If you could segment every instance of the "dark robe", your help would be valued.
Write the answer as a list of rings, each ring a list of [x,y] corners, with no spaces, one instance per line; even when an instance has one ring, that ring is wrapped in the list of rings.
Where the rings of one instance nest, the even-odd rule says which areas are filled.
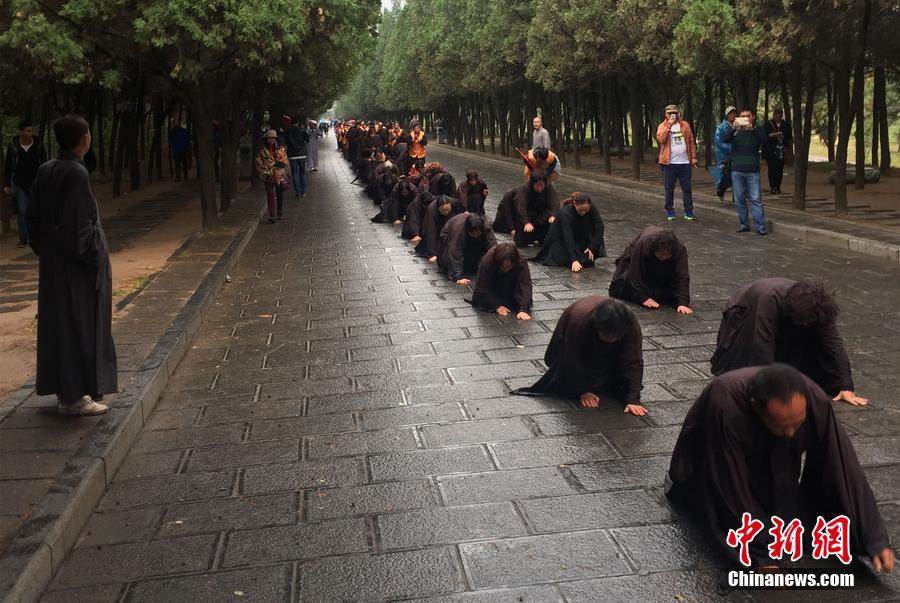
[[[473,186],[469,184],[468,180],[464,180],[458,187],[457,196],[470,213],[485,215],[484,205],[487,194],[487,185],[483,180],[479,179],[477,183]]]
[[[652,238],[663,228],[648,225],[629,244],[616,261],[616,270],[609,287],[610,296],[640,304],[650,297],[662,305],[668,304],[674,307],[690,305],[690,280],[686,247],[679,240],[671,258],[664,262],[659,261],[651,249]]]
[[[482,258],[478,269],[473,289],[472,304],[476,309],[489,312],[495,312],[498,307],[505,306],[513,313],[524,312],[531,312],[532,300],[532,282],[529,268],[527,262],[523,259],[508,272],[502,272],[494,257],[496,246],[486,252]]]
[[[401,233],[402,238],[409,240],[417,236],[422,236],[422,227],[427,207],[433,202],[434,197],[426,192],[424,193],[417,193],[416,197],[411,201],[407,207],[406,216]]]
[[[788,291],[797,281],[781,278],[763,278],[740,289],[732,295],[724,312],[718,333],[716,350],[711,360],[712,372],[717,375],[738,368],[782,362],[793,366],[811,378],[827,393],[833,396],[843,390],[854,391],[849,359],[836,324],[799,326],[784,318],[784,299]]]
[[[432,175],[428,182],[428,192],[435,196],[444,195],[450,197],[458,198],[458,192],[455,180],[450,173],[442,172],[437,174]]]
[[[101,224],[96,200],[87,169],[74,153],[63,151],[57,160],[45,163],[38,169],[27,210],[29,241],[39,260],[37,359],[36,391],[40,395],[56,394],[67,402],[84,396],[114,393],[118,390],[116,353],[111,331],[112,296],[111,269],[106,238]]]
[[[560,207],[558,198],[555,188],[552,184],[547,183],[543,192],[537,193],[532,190],[530,183],[526,183],[517,189],[513,207],[513,218],[515,222],[515,242],[517,246],[523,246],[535,242],[540,242],[544,240],[550,228],[550,218],[556,216],[559,212]],[[534,230],[530,233],[526,233],[523,226],[528,223],[532,223]]]
[[[810,534],[817,514],[828,520],[842,514],[850,518],[851,553],[859,555],[875,556],[888,545],[888,538],[873,495],[848,437],[836,418],[830,398],[808,378],[807,418],[792,438],[778,437],[767,429],[750,403],[750,382],[761,367],[750,367],[727,373],[713,380],[704,390],[687,415],[675,446],[666,484],[666,496],[708,527],[727,555],[737,564],[738,549],[726,546],[727,531],[741,526],[742,513],[747,512],[768,526],[749,544],[753,566],[773,564],[767,553],[769,518],[777,514],[786,522],[796,517],[805,523],[812,518],[805,533]]]
[[[382,204],[389,196],[399,180],[400,174],[399,169],[396,164],[391,161],[386,161],[377,165],[373,171],[370,189],[370,195],[376,205]]]
[[[591,203],[591,210],[584,216],[580,216],[573,205],[567,205],[561,209],[556,220],[551,226],[542,247],[533,260],[548,266],[562,266],[569,267],[576,259],[585,267],[592,267],[594,262],[588,259],[583,250],[590,248],[595,258],[607,256],[604,239],[604,224],[597,208]]]
[[[450,207],[451,207],[450,213],[446,216],[442,215],[438,210],[437,202],[433,202],[426,208],[423,216],[420,236],[422,237],[414,249],[417,254],[427,258],[438,256],[441,230],[450,218],[465,211],[461,203],[456,199],[451,199]]]
[[[466,223],[470,213],[461,213],[448,220],[440,232],[438,251],[438,261],[439,272],[444,273],[450,280],[455,281],[460,279],[467,275],[476,275],[482,258],[488,250],[497,245],[497,241],[488,221],[484,221],[481,236],[477,238],[470,237],[466,232]]]
[[[589,296],[576,301],[567,308],[559,319],[545,353],[544,361],[549,368],[534,385],[511,392],[520,395],[555,395],[572,398],[577,398],[586,393],[591,392],[603,398],[609,396],[625,404],[639,404],[643,377],[642,332],[636,317],[632,313],[626,334],[617,342],[607,344],[598,338],[593,322],[593,314],[597,306],[608,298],[604,296]]]
[[[411,196],[403,196],[399,194],[400,186],[398,183],[393,188],[389,196],[381,203],[381,211],[371,219],[372,222],[387,223],[392,223],[397,220],[406,220],[408,207],[418,198],[419,194],[414,192]]]
[[[492,226],[494,232],[511,233],[515,228],[515,222],[513,218],[513,207],[519,187],[515,187],[505,192],[498,205],[496,214]]]

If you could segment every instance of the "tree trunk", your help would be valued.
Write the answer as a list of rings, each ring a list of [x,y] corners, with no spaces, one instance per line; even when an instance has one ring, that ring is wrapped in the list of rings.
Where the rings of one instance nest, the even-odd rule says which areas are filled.
[[[855,141],[856,145],[855,152],[855,188],[860,190],[865,188],[865,169],[866,165],[865,156],[865,99],[864,95],[865,89],[865,66],[863,61],[857,62],[854,78],[854,98],[857,99],[853,105],[856,109],[855,116]]]
[[[800,108],[800,84],[795,85],[794,96],[792,101],[794,126],[794,180],[793,203],[794,209],[805,210],[805,202],[808,173],[809,148],[812,132],[812,120],[816,88],[816,66],[814,61],[809,61],[805,78],[806,94],[802,114]],[[798,65],[796,77],[800,78],[800,69]]]
[[[603,117],[602,140],[602,151],[604,159],[604,171],[607,175],[611,175],[612,171],[610,151],[611,141],[613,130],[612,124],[613,87],[608,80],[602,89],[603,99]]]
[[[103,103],[104,92],[97,93],[96,104],[97,119],[98,155],[98,163],[99,173],[105,175],[107,171],[105,156],[105,146],[104,125],[105,119]]]
[[[715,120],[713,114],[713,79],[709,76],[704,76],[704,131],[705,165],[716,165],[713,136],[715,126]]]
[[[632,88],[630,94],[630,105],[632,133],[631,137],[632,141],[631,157],[632,179],[640,181],[642,156],[641,149],[643,145],[644,136],[643,123],[643,105],[640,94],[641,86],[641,78],[639,73],[635,73],[632,80]]]
[[[888,119],[886,93],[886,81],[885,68],[883,67],[876,67],[874,75],[874,104],[878,109],[879,126],[878,131],[880,139],[881,154],[880,161],[878,166],[883,176],[887,177],[890,173],[891,167],[890,133],[888,129]]]
[[[850,73],[847,52],[836,70],[834,84],[837,101],[839,127],[835,154],[834,177],[835,210],[837,215],[846,216],[848,206],[846,180],[846,172],[848,152],[848,146],[853,118],[850,99]]]
[[[194,127],[197,138],[198,156],[198,178],[200,182],[202,222],[203,228],[210,228],[218,222],[218,208],[216,196],[216,190],[214,162],[214,136],[212,120],[207,113],[195,104],[192,108],[191,113],[194,120]]]
[[[836,112],[836,96],[837,92],[834,83],[835,75],[832,71],[826,72],[826,99],[827,121],[827,130],[825,138],[825,143],[827,150],[828,161],[833,164],[835,160],[835,139],[836,122],[835,118]]]
[[[256,106],[253,111],[251,130],[250,139],[251,137],[251,170],[250,183],[251,189],[258,189],[261,183],[259,175],[255,167],[255,160],[260,150],[261,145],[260,134],[263,124],[264,109],[260,106]]]

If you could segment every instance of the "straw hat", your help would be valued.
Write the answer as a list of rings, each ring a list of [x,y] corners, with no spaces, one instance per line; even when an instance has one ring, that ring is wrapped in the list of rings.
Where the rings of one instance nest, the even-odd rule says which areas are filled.
[[[278,136],[277,132],[273,129],[269,129],[266,133],[264,138],[268,139],[273,138],[277,140]]]

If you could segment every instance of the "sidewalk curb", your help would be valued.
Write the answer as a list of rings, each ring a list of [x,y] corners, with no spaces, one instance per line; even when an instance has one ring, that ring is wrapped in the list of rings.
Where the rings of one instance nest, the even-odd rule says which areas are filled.
[[[116,397],[110,409],[82,443],[28,520],[19,528],[9,549],[0,561],[0,598],[5,603],[31,602],[39,599],[73,546],[153,410],[164,388],[196,335],[218,292],[226,282],[226,273],[232,270],[257,229],[265,209],[265,204],[253,203],[224,252],[203,279],[139,367],[134,377]]]
[[[771,232],[790,237],[809,243],[821,244],[888,260],[900,264],[900,244],[894,244],[843,232],[837,232],[816,226],[798,223],[790,219],[802,217],[775,207],[766,207],[767,219],[767,229]],[[572,191],[588,186],[596,188],[619,199],[638,202],[659,209],[661,202],[661,192],[658,186],[570,168],[565,168],[565,181],[571,184]],[[718,218],[727,218],[729,222],[736,223],[735,210],[729,205],[722,205],[709,195],[694,193],[695,205]],[[462,156],[476,156],[480,159],[521,166],[521,160],[513,158],[460,148],[442,143],[438,148]]]

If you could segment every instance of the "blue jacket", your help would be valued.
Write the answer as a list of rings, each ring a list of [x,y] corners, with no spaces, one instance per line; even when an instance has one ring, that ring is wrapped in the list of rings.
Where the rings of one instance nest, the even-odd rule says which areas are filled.
[[[716,129],[714,138],[715,142],[715,148],[717,163],[722,164],[727,160],[731,153],[732,149],[732,144],[724,140],[725,134],[731,130],[731,126],[727,119],[723,119]]]

